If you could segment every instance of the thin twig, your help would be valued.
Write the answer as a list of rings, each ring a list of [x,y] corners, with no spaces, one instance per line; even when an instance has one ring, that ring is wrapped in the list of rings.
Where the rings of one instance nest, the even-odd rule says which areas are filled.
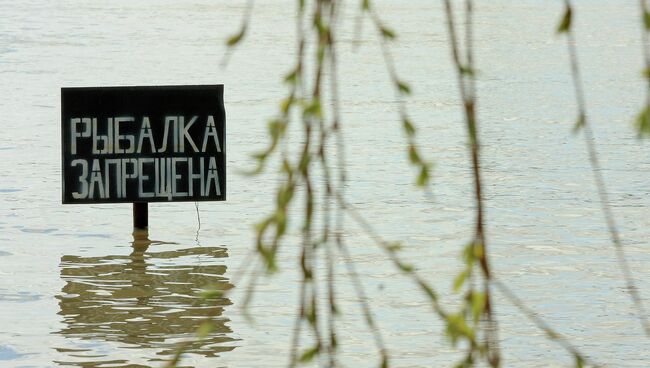
[[[289,356],[290,358],[289,367],[295,367],[298,359],[298,350],[302,323],[305,313],[306,286],[306,282],[301,282],[300,285],[299,298],[298,302],[297,313],[294,322],[292,339]]]
[[[595,363],[589,359],[564,337],[556,331],[547,323],[533,310],[529,307],[497,278],[492,274],[491,283],[516,307],[538,328],[544,332],[551,340],[556,342],[565,349],[573,356],[580,359],[584,362],[588,362],[595,367],[604,367]],[[370,224],[361,214],[356,208],[339,197],[336,198],[342,202],[342,206],[351,217],[361,228],[370,239],[381,248],[384,249],[390,244],[379,235],[378,235]],[[423,288],[429,288],[427,294],[433,291],[428,284],[413,270],[413,277],[415,277],[419,286]],[[437,298],[432,299],[436,311],[444,320],[447,315],[441,307],[437,303]],[[389,252],[390,257],[397,260],[395,262],[401,262],[397,257],[393,252]]]
[[[611,240],[615,248],[618,265],[623,275],[627,290],[637,310],[638,317],[646,336],[650,338],[650,325],[645,308],[628,263],[620,235],[610,203],[608,192],[599,159],[593,131],[587,116],[586,100],[583,89],[583,84],[578,61],[577,50],[573,28],[570,24],[566,30],[567,42],[573,84],[578,112],[578,127],[584,128],[584,136],[590,164],[602,211]],[[571,0],[565,0],[565,5],[568,11],[573,11]]]
[[[252,15],[255,0],[248,0],[245,9],[239,31],[237,35],[233,36],[233,43],[229,39],[229,43],[220,63],[220,68],[226,68],[234,51],[234,48],[247,33],[250,22]]]
[[[480,164],[480,151],[481,147],[478,133],[476,111],[476,74],[473,56],[473,4],[472,0],[466,0],[465,5],[466,22],[465,27],[465,54],[466,60],[464,64],[461,59],[460,46],[456,30],[452,5],[450,0],[443,0],[446,17],[447,28],[450,39],[450,47],[458,81],[458,85],[463,105],[466,125],[470,143],[469,148],[471,156],[472,171],[474,181],[475,207],[475,222],[474,247],[479,248],[478,257],[481,270],[484,277],[483,287],[485,295],[485,314],[487,318],[488,327],[486,331],[486,342],[488,349],[488,359],[491,367],[498,367],[500,363],[500,356],[498,344],[498,328],[490,291],[491,270],[489,264],[484,222],[484,207],[482,178]]]
[[[392,248],[390,243],[386,241],[376,232],[372,226],[361,214],[354,206],[349,203],[341,196],[337,194],[336,197],[340,205],[371,239],[377,245],[385,252],[393,264],[399,269],[411,275],[422,290],[431,300],[434,311],[443,319],[447,318],[447,314],[442,308],[438,302],[437,296],[431,287],[422,277],[418,275],[416,271],[404,263]]]
[[[529,307],[504,284],[497,278],[493,277],[491,282],[502,294],[513,305],[528,319],[539,329],[544,332],[547,337],[558,344],[574,357],[594,367],[603,367],[603,366],[593,362],[575,346],[564,336],[554,330],[533,310]]]
[[[390,51],[386,36],[384,35],[385,29],[379,16],[373,7],[369,5],[368,12],[379,37],[379,43],[386,70],[388,73],[390,80],[394,87],[395,99],[397,103],[399,117],[405,127],[409,148],[409,156],[413,155],[417,160],[411,163],[418,165],[421,171],[426,171],[427,175],[431,164],[421,159],[415,138],[415,128],[410,120],[403,94],[405,93],[404,87],[408,90],[405,83],[400,80],[394,59]],[[432,202],[434,198],[433,193],[427,179],[421,183],[424,190],[425,198]],[[406,125],[410,126],[407,130]]]
[[[367,325],[373,337],[376,346],[382,358],[382,366],[387,366],[390,356],[384,341],[380,330],[375,320],[362,283],[356,269],[350,253],[347,248],[343,239],[339,236],[337,243],[339,249],[344,257],[347,270],[354,287],[359,300],[360,307],[364,316]]]

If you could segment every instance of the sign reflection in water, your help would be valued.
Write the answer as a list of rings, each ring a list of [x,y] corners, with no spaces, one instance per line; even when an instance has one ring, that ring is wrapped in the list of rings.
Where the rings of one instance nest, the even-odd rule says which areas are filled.
[[[220,259],[228,256],[226,249],[221,247],[199,247],[157,252],[145,252],[151,244],[162,243],[148,240],[147,231],[139,230],[134,234],[133,251],[129,256],[84,257],[67,255],[61,258],[61,277],[66,283],[58,297],[60,310],[65,327],[58,332],[68,338],[97,342],[122,343],[139,350],[136,355],[145,352],[148,362],[167,360],[174,354],[179,342],[193,340],[186,349],[186,353],[212,357],[235,348],[227,343],[233,341],[226,317],[221,317],[224,307],[232,303],[226,298],[203,300],[199,294],[202,289],[209,287],[224,289],[231,287],[224,275],[226,268]],[[62,365],[97,366],[134,363],[132,354],[122,349],[123,357],[109,357],[86,344],[76,344],[80,349],[58,348],[72,360],[58,363]],[[213,332],[202,340],[194,339],[198,327],[206,320],[213,322]]]

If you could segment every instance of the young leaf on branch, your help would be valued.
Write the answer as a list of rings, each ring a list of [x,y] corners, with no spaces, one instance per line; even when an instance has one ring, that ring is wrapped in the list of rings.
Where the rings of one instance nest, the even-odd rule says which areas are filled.
[[[557,33],[560,34],[568,32],[570,30],[572,22],[572,8],[568,3],[565,7],[565,10],[562,17],[560,22],[558,25],[557,29]]]

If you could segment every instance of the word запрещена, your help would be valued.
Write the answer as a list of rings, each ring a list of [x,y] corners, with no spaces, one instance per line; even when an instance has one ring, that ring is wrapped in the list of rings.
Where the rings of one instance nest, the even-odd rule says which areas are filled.
[[[120,158],[92,158],[92,162],[84,158],[73,159],[69,165],[80,169],[76,191],[71,194],[76,199],[111,198],[112,193],[117,198],[127,198],[127,181],[137,181],[138,196],[143,198],[164,197],[185,197],[195,195],[208,196],[213,190],[217,195],[221,195],[216,158],[210,155],[202,156],[193,155],[186,157],[146,157]],[[206,117],[201,143],[195,142],[188,129],[197,122],[199,116],[194,116],[187,122],[183,116],[165,116],[164,121],[164,131],[161,145],[157,149],[149,117],[142,117],[138,136],[131,134],[123,134],[119,131],[125,124],[137,124],[135,117],[126,116],[105,119],[106,135],[98,134],[98,118],[70,118],[70,153],[77,156],[77,141],[91,140],[92,146],[92,155],[179,153],[204,153],[208,151],[222,153],[218,134],[212,114]],[[154,187],[152,191],[145,190],[146,184],[153,180]],[[194,181],[199,183],[199,193],[194,193]],[[184,185],[180,182],[183,177],[187,178]]]

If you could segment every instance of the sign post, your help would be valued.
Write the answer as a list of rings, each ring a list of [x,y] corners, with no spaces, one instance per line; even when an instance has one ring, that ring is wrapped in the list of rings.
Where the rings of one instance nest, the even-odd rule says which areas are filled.
[[[136,229],[148,229],[148,202],[138,202],[133,204],[133,227]]]
[[[226,170],[225,112],[223,102],[223,85],[181,86],[61,88],[62,106],[61,114],[62,134],[62,204],[133,203],[133,224],[135,228],[148,228],[148,202],[201,201],[222,201],[226,199]]]

